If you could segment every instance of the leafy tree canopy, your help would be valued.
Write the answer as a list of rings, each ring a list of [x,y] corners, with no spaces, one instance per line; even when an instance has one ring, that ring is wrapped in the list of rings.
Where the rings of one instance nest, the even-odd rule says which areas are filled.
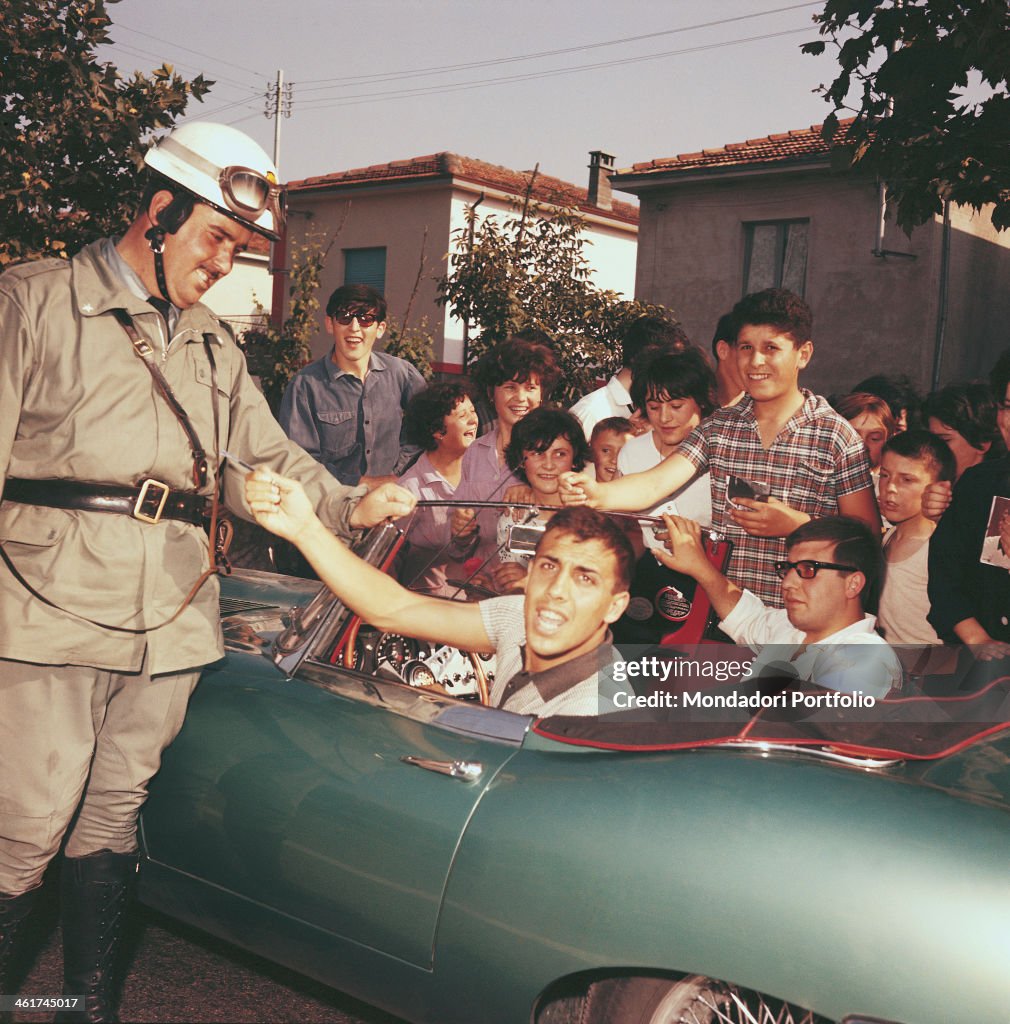
[[[500,222],[495,215],[486,216],[477,226],[475,210],[467,209],[468,225],[455,233],[448,273],[439,280],[439,301],[447,305],[455,316],[468,322],[471,330],[467,359],[470,366],[486,350],[515,332],[532,329],[542,331],[550,338],[562,371],[562,394],[554,396],[561,404],[569,404],[596,387],[599,378],[620,369],[621,335],[626,325],[648,313],[669,313],[661,308],[623,299],[615,292],[597,289],[591,280],[591,268],[585,254],[584,221],[574,210],[528,204]]]
[[[111,63],[97,61],[94,48],[110,41],[108,31],[111,22],[105,7],[119,0],[0,0],[0,225],[0,271],[12,261],[44,255],[70,255],[91,239],[122,232],[136,210],[144,146],[141,140],[154,130],[169,128],[184,111],[190,97],[201,98],[213,83],[200,76],[187,83],[166,63],[148,77],[138,73],[125,80]]]
[[[1010,98],[1007,87],[1010,64],[1010,4],[1005,0],[893,0],[884,4],[870,0],[829,0],[815,19],[837,53],[839,76],[821,91],[834,110],[825,120],[824,137],[830,142],[836,133],[839,112],[850,112],[847,99],[854,90],[859,105],[838,155],[844,164],[863,166],[887,182],[890,199],[897,202],[897,222],[908,232],[942,210],[943,201],[950,200],[977,208],[994,203],[993,222],[1000,230],[1010,225]],[[827,40],[805,44],[801,49],[813,55],[825,52]],[[983,98],[968,101],[965,89],[980,82]]]

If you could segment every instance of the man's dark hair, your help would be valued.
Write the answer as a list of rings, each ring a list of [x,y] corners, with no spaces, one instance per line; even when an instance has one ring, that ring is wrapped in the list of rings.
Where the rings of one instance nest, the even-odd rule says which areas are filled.
[[[986,442],[995,443],[998,437],[995,404],[990,386],[974,380],[968,383],[953,384],[930,394],[923,403],[922,414],[925,421],[934,418],[956,431],[973,447],[980,450]]]
[[[1010,348],[1006,348],[1000,355],[989,374],[989,380],[995,403],[1001,403],[1005,401],[1007,388],[1010,383]]]
[[[862,381],[853,388],[853,392],[870,393],[883,399],[888,405],[895,420],[899,419],[902,411],[905,411],[909,429],[920,426],[920,411],[922,400],[907,376],[874,375]]]
[[[647,314],[628,324],[622,332],[622,366],[631,367],[644,350],[655,347],[675,351],[692,345],[681,324],[671,317],[654,314]]]
[[[771,288],[747,295],[734,306],[731,315],[730,343],[736,346],[740,332],[744,326],[767,326],[791,338],[796,348],[812,338],[812,313],[809,306],[801,297],[785,289]]]
[[[631,387],[629,391],[634,407],[644,413],[648,400],[694,399],[703,418],[711,414],[716,407],[716,381],[715,376],[705,356],[699,349],[692,346],[680,352],[674,353],[658,350],[649,350],[642,354],[633,366]]]
[[[331,318],[341,313],[376,313],[379,322],[385,322],[387,314],[387,304],[382,294],[370,286],[363,284],[346,284],[336,289],[330,296],[326,306],[326,315]]]
[[[718,354],[717,347],[719,342],[722,341],[732,344],[735,337],[732,311],[724,314],[720,317],[715,329],[711,344],[712,355],[714,359],[718,360]]]
[[[474,366],[472,378],[480,387],[490,392],[496,387],[512,381],[524,383],[535,377],[539,381],[543,401],[550,396],[560,379],[561,373],[553,350],[545,344],[529,341],[513,336],[498,344],[483,354]]]
[[[435,435],[445,430],[445,418],[452,414],[460,402],[467,398],[472,398],[467,384],[462,381],[443,381],[434,383],[412,396],[404,412],[404,426],[406,434],[426,451],[433,451],[439,446]]]
[[[620,593],[630,589],[635,561],[635,554],[627,535],[605,514],[585,506],[565,507],[555,513],[548,522],[545,531],[538,544],[538,549],[546,536],[553,532],[559,531],[572,536],[582,542],[597,540],[613,554],[615,562],[615,579],[613,593]]]
[[[531,411],[513,426],[510,441],[505,451],[506,460],[510,469],[525,480],[524,457],[527,452],[543,453],[559,438],[563,438],[571,444],[573,452],[572,469],[577,472],[582,470],[590,459],[590,451],[582,425],[577,418],[566,410],[553,407],[541,406]]]
[[[608,431],[620,434],[628,433],[632,433],[632,426],[631,422],[627,417],[617,416],[612,416],[598,421],[594,426],[590,438],[590,443],[594,440],[601,434]]]
[[[794,530],[786,539],[787,552],[802,542],[833,542],[835,546],[830,561],[853,566],[864,575],[866,582],[860,594],[863,610],[871,614],[876,614],[884,578],[885,564],[880,538],[868,524],[861,520],[844,516],[830,516],[811,520]]]
[[[150,214],[149,208],[153,199],[159,192],[166,191],[172,194],[172,200],[157,217],[157,224],[170,234],[176,233],[188,219],[200,198],[177,183],[155,171],[149,171],[144,187],[139,208],[142,212]],[[249,226],[236,216],[218,207],[212,207],[244,226]]]
[[[882,449],[882,456],[889,452],[902,457],[923,462],[936,481],[954,481],[956,473],[956,460],[948,445],[935,435],[925,430],[917,429],[902,432],[889,439]]]

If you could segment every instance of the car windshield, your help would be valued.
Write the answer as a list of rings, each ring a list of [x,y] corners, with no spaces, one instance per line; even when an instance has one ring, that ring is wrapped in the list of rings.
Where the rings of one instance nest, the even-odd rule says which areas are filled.
[[[812,683],[794,670],[795,649],[757,652],[718,634],[707,597],[692,579],[661,566],[649,551],[658,524],[648,516],[611,514],[632,542],[637,559],[627,612],[611,626],[617,660],[608,670],[625,691],[617,710],[605,715],[541,718],[534,728],[541,735],[567,743],[608,749],[663,750],[742,744],[754,749],[769,745],[826,750],[863,759],[930,758],[943,756],[1009,727],[1010,705],[1006,679],[973,694],[960,693],[956,673],[925,689],[922,676],[909,676],[886,696],[860,697],[859,681],[845,693]],[[488,502],[477,507],[441,502],[420,507],[411,517],[375,528],[356,548],[361,557],[396,577],[407,588],[445,600],[478,601],[510,593],[522,594],[526,568],[553,509]],[[408,636],[379,631],[362,621],[324,588],[275,642],[275,661],[291,675],[304,655],[459,700],[487,700],[475,681],[474,667],[494,682],[494,659],[473,656],[446,645],[424,644]],[[732,547],[714,533],[705,540],[710,562],[724,568]],[[898,652],[907,664],[921,664],[922,650]],[[856,659],[853,672],[865,671]],[[867,646],[853,648],[862,657]]]

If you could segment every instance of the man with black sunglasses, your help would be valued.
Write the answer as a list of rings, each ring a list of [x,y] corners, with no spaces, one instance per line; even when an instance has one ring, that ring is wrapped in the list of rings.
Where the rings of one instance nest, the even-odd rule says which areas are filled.
[[[373,349],[385,332],[387,307],[383,296],[371,286],[350,283],[335,290],[327,301],[325,325],[333,340],[333,350],[305,367],[291,379],[280,406],[279,420],[287,435],[327,468],[343,484],[373,486],[397,479],[420,454],[420,446],[409,442],[402,428],[403,412],[412,396],[426,386],[423,377],[410,362]]]
[[[786,540],[787,559],[773,565],[781,581],[784,609],[769,608],[749,590],[742,590],[713,566],[702,548],[701,527],[694,521],[675,516],[664,516],[669,532],[666,549],[655,554],[668,567],[692,576],[705,591],[721,621],[719,627],[737,643],[751,647],[757,654],[751,675],[757,677],[770,666],[788,666],[800,681],[809,681],[830,690],[880,698],[901,684],[901,667],[892,649],[875,630],[875,614],[885,567],[879,540],[864,522],[840,515],[811,520],[791,533]]]

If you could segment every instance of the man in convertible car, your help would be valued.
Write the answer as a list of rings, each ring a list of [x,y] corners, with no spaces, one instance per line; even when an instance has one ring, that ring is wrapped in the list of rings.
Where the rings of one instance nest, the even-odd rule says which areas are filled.
[[[115,1020],[113,964],[122,931],[128,884],[137,867],[136,820],[162,753],[178,731],[202,666],[223,656],[217,581],[211,573],[205,513],[214,521],[221,484],[225,504],[243,516],[242,475],[219,464],[218,447],[301,479],[327,524],[344,534],[411,510],[414,497],[392,483],[371,492],[344,487],[284,435],[250,376],[228,329],[199,301],[258,233],[276,241],[281,230],[281,193],[272,163],[259,146],[235,128],[192,122],[166,136],[145,158],[152,175],[137,216],[120,239],[99,239],[69,260],[44,259],[7,269],[0,278],[0,470],[3,482],[0,532],[0,773],[0,992],[10,992],[6,977],[17,933],[35,898],[47,865],[64,843],[61,901],[65,993],[81,998],[57,1020]]]
[[[721,621],[719,625],[734,641],[758,651],[751,675],[755,677],[788,666],[788,674],[831,690],[881,698],[901,686],[901,667],[893,650],[875,630],[875,612],[885,567],[879,540],[863,521],[848,517],[831,516],[810,520],[786,537],[786,559],[773,565],[780,579],[784,609],[770,609],[749,590],[739,588],[713,566],[703,550],[699,523],[677,516],[664,516],[669,532],[666,550],[655,551],[662,564],[693,577],[705,591]]]
[[[613,698],[618,688],[603,669],[615,660],[608,627],[627,608],[634,552],[624,533],[601,513],[576,507],[556,512],[539,540],[523,595],[494,597],[477,603],[447,601],[414,593],[356,556],[321,525],[299,484],[263,471],[247,477],[246,496],[259,524],[296,544],[325,583],[348,607],[374,626],[432,642],[448,644],[468,651],[497,654],[491,704],[517,713],[547,715],[594,715],[618,710]]]

